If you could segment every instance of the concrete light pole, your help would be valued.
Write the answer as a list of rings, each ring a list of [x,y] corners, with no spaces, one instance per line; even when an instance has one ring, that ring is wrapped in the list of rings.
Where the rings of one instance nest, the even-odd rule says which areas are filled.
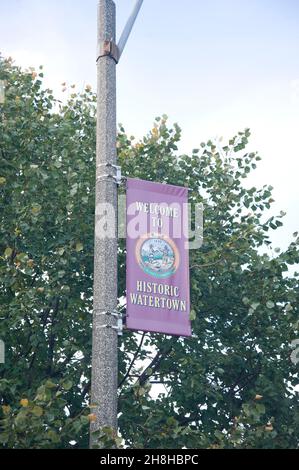
[[[96,416],[96,421],[91,424],[91,432],[98,430],[103,427],[109,427],[117,431],[117,399],[118,377],[118,326],[117,309],[118,301],[117,262],[117,186],[116,181],[117,163],[116,140],[117,135],[116,116],[116,65],[124,48],[143,1],[138,0],[121,38],[120,47],[116,46],[116,8],[113,0],[99,0],[98,11],[98,43],[97,66],[98,83],[97,94],[98,98],[97,109],[97,139],[96,162],[96,198],[94,262],[93,336],[91,402],[95,407],[92,411]],[[107,223],[108,230],[105,237],[98,227],[102,225],[104,216]],[[91,437],[91,447],[95,440]]]

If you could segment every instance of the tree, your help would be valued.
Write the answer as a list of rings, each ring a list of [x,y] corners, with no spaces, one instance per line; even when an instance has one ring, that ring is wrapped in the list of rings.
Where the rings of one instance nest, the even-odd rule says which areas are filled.
[[[270,231],[281,227],[283,212],[276,217],[267,215],[273,201],[270,186],[246,189],[243,182],[261,158],[255,153],[244,153],[251,131],[241,132],[225,146],[210,141],[188,155],[176,155],[182,130],[176,125],[171,127],[164,116],[155,120],[154,128],[140,142],[128,137],[123,128],[119,129],[118,152],[123,174],[150,180],[189,186],[191,202],[203,202],[205,215],[203,248],[191,251],[191,290],[193,329],[198,338],[187,339],[155,334],[137,334],[126,331],[119,343],[120,438],[116,439],[109,429],[103,430],[101,445],[108,447],[124,445],[133,448],[257,448],[294,448],[298,446],[299,419],[297,394],[294,389],[298,382],[296,365],[290,360],[292,340],[298,338],[298,275],[289,273],[289,267],[299,262],[297,233],[286,252],[271,252]],[[57,101],[50,90],[42,88],[43,70],[22,71],[8,59],[0,59],[0,79],[6,82],[5,102],[0,105],[0,206],[0,305],[0,337],[6,344],[6,363],[0,366],[1,446],[5,448],[53,448],[88,447],[89,424],[94,418],[89,400],[90,384],[95,162],[95,115],[96,97],[88,86],[81,94],[72,90],[66,105]],[[119,297],[125,295],[125,248],[120,242],[119,269]],[[153,395],[156,382],[160,384],[157,396]]]

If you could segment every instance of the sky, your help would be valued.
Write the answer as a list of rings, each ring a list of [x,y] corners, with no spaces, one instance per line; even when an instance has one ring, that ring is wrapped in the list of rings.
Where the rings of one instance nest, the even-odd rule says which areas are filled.
[[[118,68],[118,122],[122,123],[130,135],[141,137],[151,129],[154,117],[167,113],[170,123],[178,122],[184,132],[179,151],[186,154],[208,139],[223,136],[226,140],[248,126],[252,132],[249,150],[258,150],[263,160],[249,181],[253,186],[273,185],[275,202],[271,214],[286,210],[285,227],[272,234],[275,247],[285,248],[293,240],[292,233],[299,230],[298,210],[299,202],[298,178],[299,170],[298,136],[299,132],[299,0],[160,0],[144,0],[143,6]],[[12,56],[19,65],[26,67],[44,65],[46,77],[45,84],[54,90],[59,99],[63,96],[61,83],[76,84],[79,91],[89,84],[96,88],[96,38],[97,0],[0,0],[0,50],[4,56]],[[118,38],[136,0],[116,0]]]

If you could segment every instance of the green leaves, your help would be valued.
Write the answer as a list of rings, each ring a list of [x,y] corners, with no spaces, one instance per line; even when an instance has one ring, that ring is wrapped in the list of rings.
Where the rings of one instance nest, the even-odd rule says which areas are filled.
[[[118,449],[122,448],[122,444],[123,442],[121,438],[116,434],[114,429],[110,427],[107,426],[102,428],[99,431],[93,432],[93,435],[95,442],[93,446],[94,449]]]
[[[58,444],[60,442],[60,438],[59,434],[51,430],[47,432],[47,436],[51,443],[56,444]]]
[[[244,413],[246,417],[250,417],[254,419],[254,420],[258,420],[262,417],[261,416],[265,414],[266,408],[265,410],[265,405],[261,403],[257,403],[251,402],[250,403],[246,403],[242,405],[242,408]]]
[[[38,406],[34,406],[32,410],[33,415],[37,417],[41,417],[43,414],[43,410],[42,408]]]
[[[287,269],[299,262],[297,236],[287,250],[263,256],[265,245],[271,246],[271,229],[281,227],[283,212],[277,217],[267,214],[273,199],[271,186],[252,187],[242,184],[261,158],[255,153],[243,153],[250,135],[248,128],[232,138],[228,144],[215,140],[200,144],[190,155],[177,155],[181,132],[178,125],[169,126],[166,115],[156,119],[153,130],[138,142],[120,127],[117,146],[122,175],[190,187],[190,202],[204,205],[204,245],[199,250],[190,250],[191,276],[191,319],[195,338],[188,339],[126,332],[119,344],[119,384],[125,378],[119,390],[119,437],[109,428],[98,432],[99,447],[162,448],[237,448],[250,447],[298,448],[299,422],[297,401],[293,389],[298,383],[296,367],[289,358],[298,320],[298,278]],[[56,102],[51,91],[43,89],[35,71],[25,73],[8,61],[0,59],[0,78],[7,81],[7,99],[1,109],[0,126],[1,167],[0,186],[1,204],[0,219],[0,306],[1,336],[9,346],[5,365],[1,368],[0,391],[1,448],[52,448],[89,447],[89,422],[94,418],[86,406],[90,401],[92,297],[93,293],[94,198],[96,136],[95,97],[91,91],[73,95],[67,105]],[[125,246],[119,241],[119,297],[123,306],[125,295]],[[27,407],[19,401],[27,399]]]
[[[73,382],[70,380],[68,380],[64,382],[63,381],[62,386],[64,389],[65,390],[70,391],[73,386]]]
[[[197,315],[195,310],[191,310],[190,315],[190,320],[193,321],[196,319]]]
[[[22,263],[26,262],[29,259],[27,254],[25,253],[18,253],[16,257],[17,260]]]
[[[80,242],[79,241],[76,245],[76,248],[75,248],[77,252],[79,252],[83,251],[84,247],[82,243]]]
[[[42,208],[40,204],[34,204],[31,209],[32,214],[35,216],[36,216],[41,212]]]
[[[13,251],[12,249],[8,247],[8,248],[5,249],[4,255],[6,258],[10,258],[12,256],[13,252]]]
[[[128,443],[136,441],[136,428],[139,435],[138,443],[150,442],[153,447],[166,446],[175,447],[180,445],[167,429],[161,437],[161,421],[167,412],[183,423],[182,428],[185,432],[191,422],[194,433],[183,440],[183,445],[235,447],[280,446],[280,442],[272,442],[273,434],[265,431],[268,419],[274,414],[280,414],[280,401],[286,392],[285,381],[286,375],[290,379],[290,359],[278,355],[284,341],[289,342],[291,335],[290,323],[279,312],[288,289],[294,290],[298,284],[296,279],[286,281],[282,274],[282,252],[274,259],[260,255],[260,248],[270,243],[267,232],[271,224],[276,228],[281,225],[275,216],[262,225],[261,217],[270,207],[272,187],[266,185],[262,188],[243,188],[241,181],[254,169],[260,158],[256,153],[240,155],[248,140],[249,130],[241,133],[220,151],[212,141],[201,145],[202,153],[199,158],[196,151],[190,156],[180,156],[178,166],[176,157],[170,150],[167,165],[155,156],[162,154],[165,147],[171,148],[163,139],[156,142],[154,151],[150,138],[144,138],[136,153],[122,128],[118,148],[124,174],[132,176],[175,184],[182,179],[194,190],[189,193],[193,202],[203,202],[205,209],[205,236],[203,249],[190,252],[192,269],[191,276],[192,319],[194,332],[199,338],[176,344],[171,352],[162,361],[157,372],[154,367],[149,380],[166,382],[166,392],[154,401],[143,391],[140,396],[138,387],[132,398],[131,388],[135,379],[127,379],[122,392],[120,425]],[[131,336],[124,338],[124,350],[138,350],[138,341]],[[149,344],[161,352],[165,348],[163,338],[150,336]],[[268,396],[263,402],[255,403],[251,398],[256,395],[255,389]],[[230,433],[233,417],[240,419],[234,433]],[[148,438],[147,427],[160,439]],[[140,375],[141,371],[135,366],[131,375]],[[294,397],[288,394],[288,402],[295,406]],[[121,371],[126,371],[130,363],[124,353],[126,365]],[[274,385],[270,380],[271,374],[278,374]],[[293,415],[285,409],[288,419],[293,422]],[[150,359],[144,350],[140,357]],[[290,445],[290,440],[286,437],[283,445]],[[130,416],[134,416],[134,427],[132,426]],[[125,274],[121,270],[121,280]],[[232,410],[229,417],[227,410]],[[297,380],[293,378],[294,387]]]

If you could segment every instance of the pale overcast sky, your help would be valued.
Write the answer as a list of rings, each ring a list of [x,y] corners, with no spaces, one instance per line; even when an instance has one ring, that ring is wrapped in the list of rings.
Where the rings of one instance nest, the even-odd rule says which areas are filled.
[[[124,54],[118,67],[118,121],[123,123],[129,133],[139,138],[150,129],[154,116],[168,114],[171,122],[178,122],[184,131],[180,151],[187,152],[209,138],[219,136],[229,137],[248,126],[252,129],[251,149],[258,150],[263,159],[251,180],[254,185],[271,184],[275,187],[276,211],[284,210],[288,212],[285,222],[286,226],[273,236],[276,246],[286,247],[292,239],[292,233],[299,228],[298,212],[299,198],[298,182],[299,164],[298,138],[299,116],[299,0],[169,0],[144,0],[144,5]],[[96,24],[97,0],[0,0],[0,51],[15,58],[17,63],[24,66],[45,65],[46,83],[60,96],[62,82],[77,83],[79,91],[87,84],[96,85]],[[120,33],[135,0],[116,0],[118,15],[118,32]]]

